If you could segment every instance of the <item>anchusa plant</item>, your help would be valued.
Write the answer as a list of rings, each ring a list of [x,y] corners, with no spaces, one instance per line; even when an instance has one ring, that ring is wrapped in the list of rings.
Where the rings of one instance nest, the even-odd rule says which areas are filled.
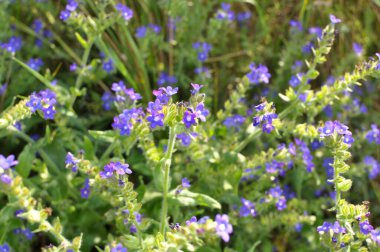
[[[377,38],[379,23],[375,2],[368,5],[334,2],[329,6],[307,1],[292,6],[286,1],[151,1],[71,0],[45,1],[0,1],[0,251],[88,251],[121,252],[147,251],[380,251],[379,200],[380,196],[379,125],[379,97],[380,57]]]

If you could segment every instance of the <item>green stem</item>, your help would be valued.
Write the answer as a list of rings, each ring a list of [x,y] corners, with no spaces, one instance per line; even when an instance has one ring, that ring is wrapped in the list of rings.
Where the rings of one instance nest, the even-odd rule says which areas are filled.
[[[336,193],[335,198],[335,208],[337,216],[340,216],[340,212],[339,203],[341,199],[341,193],[339,189],[338,188],[337,183],[337,179],[339,175],[336,163],[337,163],[337,159],[335,155],[334,160],[333,166],[334,170],[334,188]],[[335,150],[334,152],[336,152]]]
[[[81,66],[82,68],[77,79],[76,80],[75,85],[75,89],[78,90],[79,90],[83,81],[83,74],[86,69],[85,69],[91,50],[92,46],[94,42],[94,39],[90,39],[85,50],[81,60]],[[71,102],[71,108],[75,102],[77,95],[74,95]]]
[[[169,128],[169,141],[166,154],[162,163],[161,170],[164,170],[163,192],[162,209],[161,221],[160,226],[160,233],[164,235],[165,233],[165,228],[167,224],[167,220],[168,202],[167,197],[168,199],[169,184],[170,168],[171,164],[171,160],[174,149],[175,142],[176,136],[176,125]]]

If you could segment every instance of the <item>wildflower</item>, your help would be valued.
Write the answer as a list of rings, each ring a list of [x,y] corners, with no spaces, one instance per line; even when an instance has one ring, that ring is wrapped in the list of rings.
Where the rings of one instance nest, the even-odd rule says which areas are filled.
[[[70,11],[66,10],[62,10],[60,13],[60,14],[59,18],[63,21],[65,21],[70,17],[71,13]]]
[[[250,19],[252,15],[253,14],[249,11],[244,11],[246,12],[240,12],[236,14],[236,20],[240,23],[244,22]]]
[[[309,32],[310,34],[314,34],[318,37],[317,38],[321,39],[323,34],[323,32],[322,28],[318,27],[311,27],[309,28]]]
[[[332,224],[328,222],[324,222],[322,226],[318,226],[317,229],[317,230],[320,234],[327,233],[328,233],[331,228],[332,228]]]
[[[337,221],[335,221],[333,225],[331,226],[331,230],[332,229],[334,233],[338,234],[341,233],[345,233],[346,231],[346,229],[340,225],[341,224]]]
[[[4,173],[0,175],[0,179],[3,183],[8,184],[10,184],[12,182],[12,178],[7,174]]]
[[[115,98],[112,94],[112,93],[107,91],[105,92],[104,92],[101,98],[101,99],[103,102],[102,106],[103,106],[104,109],[108,111],[109,110],[111,109],[112,104],[115,100]]]
[[[145,36],[147,31],[147,27],[145,26],[141,26],[136,29],[136,34],[134,35],[138,38],[141,38]]]
[[[333,121],[326,121],[324,127],[317,128],[320,133],[320,137],[322,138],[330,136],[334,134],[335,131],[338,135],[348,136],[350,136],[353,134],[347,129],[349,128],[345,125],[337,121],[331,122]],[[344,139],[344,141],[347,145],[348,144],[352,143],[354,141],[352,137],[348,137]]]
[[[173,85],[177,83],[177,78],[174,76],[170,76],[168,73],[164,72],[160,72],[159,77],[157,83],[159,86],[168,85]]]
[[[76,63],[72,63],[69,68],[70,72],[72,72],[76,71],[77,67],[77,64]]]
[[[131,9],[124,5],[120,3],[115,6],[116,8],[122,16],[123,17],[125,21],[129,21],[133,16],[133,11]]]
[[[281,195],[282,197],[283,191],[280,186],[275,186],[277,187],[270,188],[268,192],[268,194],[275,198],[280,198]]]
[[[191,83],[192,88],[191,93],[193,95],[194,95],[200,91],[200,90],[203,86],[204,85],[196,84]]]
[[[105,170],[103,171],[102,171],[98,174],[103,178],[109,178],[113,177],[114,172],[115,172],[120,175],[131,174],[132,172],[133,171],[129,169],[129,165],[127,164],[123,164],[120,162],[110,162],[110,163],[105,165],[103,169]]]
[[[202,102],[198,104],[195,110],[196,117],[202,121],[203,122],[207,121],[206,120],[206,118],[209,114],[209,111],[205,108],[204,103],[203,104]]]
[[[43,27],[43,22],[42,24],[41,20],[37,19],[33,21],[32,26],[32,27],[35,32],[35,33],[39,34],[42,31]]]
[[[373,241],[375,241],[379,246],[380,244],[380,231],[372,230],[371,233],[371,237]]]
[[[377,144],[380,144],[380,131],[378,127],[376,126],[378,125],[372,124],[371,126],[371,130],[366,134],[366,138],[368,142],[372,143],[373,142]]]
[[[7,157],[4,156],[0,154],[0,168],[3,168],[1,169],[6,170],[18,164],[18,162],[19,161],[15,160],[15,156],[14,155],[10,155]]]
[[[282,210],[286,209],[287,206],[286,203],[287,202],[285,197],[281,196],[276,203],[276,207],[279,211],[283,211]]]
[[[211,75],[210,71],[208,67],[202,66],[203,67],[199,67],[194,70],[195,74],[203,76],[205,78],[210,78],[211,76]]]
[[[181,184],[183,188],[189,188],[191,186],[190,181],[186,178],[182,178],[182,183]]]
[[[90,191],[89,179],[87,177],[84,184],[84,187],[80,189],[80,193],[81,197],[87,199],[89,197]]]
[[[299,233],[302,231],[303,225],[304,224],[298,223],[294,226],[295,231]]]
[[[110,252],[128,252],[128,249],[124,247],[123,246],[121,243],[118,243],[117,245],[111,248]]]
[[[163,123],[164,118],[164,114],[160,112],[154,111],[153,111],[150,113],[152,114],[147,117],[147,121],[150,122],[150,127],[153,129],[158,126],[162,127],[163,125],[164,127],[164,121]]]
[[[374,228],[373,228],[372,224],[371,226],[368,220],[366,220],[364,221],[359,223],[359,228],[361,233],[365,235],[367,235],[372,232]]]
[[[54,105],[56,104],[56,96],[54,92],[48,89],[41,91],[37,93],[32,93],[29,100],[26,104],[26,106],[30,108],[31,112],[34,113],[38,110],[42,111],[45,119],[54,119],[54,116],[56,112],[55,109]]]
[[[162,28],[158,25],[154,24],[150,24],[147,26],[151,29],[152,29],[153,32],[157,34],[160,33],[161,29]]]
[[[226,118],[223,123],[227,128],[233,128],[237,130],[239,130],[241,126],[242,126],[245,121],[245,117],[242,116],[238,114],[231,116]]]
[[[12,36],[8,41],[7,43],[0,44],[1,47],[11,53],[15,53],[21,49],[22,45],[22,41],[21,37]]]
[[[209,52],[212,48],[213,47],[209,44],[205,42],[197,42],[193,43],[193,48],[197,50],[198,54],[198,60],[202,62],[206,61],[208,57]]]
[[[230,239],[230,235],[233,231],[233,228],[231,224],[229,223],[229,219],[228,215],[224,214],[223,215],[217,214],[215,218],[216,226],[216,234],[221,237],[223,241],[228,242]]]
[[[364,163],[369,166],[371,166],[371,170],[369,171],[369,175],[368,175],[370,179],[375,179],[380,173],[380,164],[377,160],[370,156],[366,156],[364,159]]]
[[[261,82],[266,83],[266,84],[269,83],[269,78],[270,80],[271,75],[268,71],[268,69],[266,66],[259,64],[256,68],[256,64],[255,63],[251,63],[253,64],[250,64],[250,68],[251,72],[246,75],[249,80],[251,84],[257,84]]]
[[[103,64],[103,68],[102,66],[103,70],[104,70],[108,73],[109,73],[114,70],[114,65],[112,59],[107,60],[109,61],[104,61]]]
[[[290,26],[294,28],[300,32],[302,32],[303,28],[301,22],[296,20],[290,20],[289,25],[290,23]]]
[[[29,60],[27,64],[30,68],[36,71],[39,71],[40,69],[44,64],[42,60],[43,59],[37,58],[33,58],[29,59]]]
[[[3,252],[10,252],[11,250],[10,251],[10,246],[6,243],[2,244],[4,245],[0,245],[0,251]]]
[[[190,219],[185,222],[187,226],[191,225],[191,223],[197,223],[197,217],[196,216],[192,216]]]
[[[192,124],[193,125],[196,125],[196,119],[197,115],[191,111],[188,110],[184,112],[183,121],[184,125],[185,123],[186,128],[190,128]]]
[[[3,96],[1,95],[5,94],[6,91],[8,86],[7,83],[4,83],[4,84],[0,86],[0,96]]]
[[[311,172],[314,168],[315,166],[313,162],[313,157],[310,151],[310,150],[306,144],[306,143],[298,139],[296,139],[296,143],[299,147],[302,153],[302,155],[303,161],[306,167],[307,172]]]
[[[334,15],[330,14],[329,17],[332,24],[337,24],[341,22],[341,19],[336,18]]]
[[[114,116],[114,121],[112,125],[113,128],[116,129],[120,130],[120,135],[130,135],[131,131],[133,128],[133,122],[137,121],[141,121],[140,120],[139,118],[143,116],[144,114],[141,108],[133,108],[129,109],[125,109],[122,113],[115,117]]]
[[[230,10],[231,6],[230,4],[226,3],[222,3],[221,6],[221,10],[218,11],[216,15],[216,18],[220,20],[224,20],[233,21],[235,17],[235,16],[234,12]]]
[[[362,55],[363,51],[363,47],[359,44],[354,42],[352,45],[353,50],[358,57]]]
[[[239,214],[241,217],[245,217],[250,215],[254,217],[256,216],[255,204],[250,201],[243,198],[241,198],[242,206],[240,208]]]
[[[77,166],[79,162],[79,160],[75,158],[73,154],[70,152],[68,152],[66,156],[66,160],[65,161],[66,167],[71,167],[73,172],[76,172],[78,167]]]
[[[71,12],[75,11],[77,9],[78,5],[78,3],[76,1],[72,0],[68,0],[68,2],[66,6],[66,10],[70,11]]]

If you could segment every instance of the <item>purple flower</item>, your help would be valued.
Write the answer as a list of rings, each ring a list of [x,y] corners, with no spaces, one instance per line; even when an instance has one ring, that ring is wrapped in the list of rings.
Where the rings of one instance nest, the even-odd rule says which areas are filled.
[[[136,121],[140,121],[140,117],[144,116],[144,114],[141,108],[133,108],[129,109],[125,109],[122,114],[117,115],[119,116],[114,117],[114,121],[112,125],[113,128],[116,129],[120,130],[120,135],[130,135],[131,131],[133,127],[133,122]]]
[[[346,232],[346,229],[340,225],[341,224],[337,221],[335,221],[335,222],[331,227],[331,228],[335,234],[344,233]]]
[[[332,24],[337,24],[341,22],[341,19],[336,18],[334,15],[330,14],[329,17]]]
[[[246,12],[240,12],[236,14],[236,20],[240,23],[241,23],[250,19],[252,15],[253,14],[249,11],[244,11]]]
[[[203,61],[207,60],[209,52],[212,48],[213,47],[209,44],[205,42],[196,42],[194,43],[193,44],[193,48],[197,50],[198,52],[198,60],[202,62],[205,62]]]
[[[6,243],[2,244],[4,245],[0,245],[0,252],[10,252],[10,246]]]
[[[222,9],[217,12],[216,17],[216,18],[220,20],[224,20],[233,21],[235,17],[235,16],[234,12],[230,10],[231,6],[230,4],[226,3],[222,3],[221,6]]]
[[[321,233],[325,233],[330,232],[328,231],[332,228],[332,224],[328,222],[324,222],[322,226],[318,226],[317,229],[318,232]]]
[[[289,25],[290,23],[290,26],[294,28],[300,32],[302,32],[303,28],[301,22],[296,20],[290,20]]]
[[[182,178],[182,180],[181,184],[183,188],[189,188],[191,186],[190,181],[186,178]]]
[[[245,121],[245,117],[242,116],[238,114],[231,116],[226,118],[223,123],[227,128],[233,128],[237,130],[239,130],[241,126],[242,126]]]
[[[150,24],[148,25],[150,29],[152,29],[153,32],[157,34],[160,33],[161,29],[162,28],[158,25],[154,24]]]
[[[301,82],[301,78],[302,80],[303,73],[300,73],[296,75],[291,77],[291,79],[289,81],[290,86],[295,87],[297,87]]]
[[[72,63],[69,68],[69,71],[72,72],[76,71],[77,67],[77,64],[76,63]]]
[[[228,242],[230,239],[230,235],[233,231],[233,228],[231,224],[229,223],[229,219],[228,215],[224,214],[223,215],[217,214],[215,218],[216,226],[216,234],[221,237],[224,242]]]
[[[187,221],[185,222],[187,226],[190,226],[192,222],[193,223],[197,223],[197,217],[196,216],[192,216],[189,220],[185,220]]]
[[[66,6],[66,10],[70,11],[71,12],[75,11],[77,9],[78,5],[78,3],[76,1],[72,0],[68,0],[68,2]]]
[[[360,232],[365,235],[367,235],[373,231],[374,229],[372,225],[371,226],[368,220],[366,220],[364,221],[359,223]]]
[[[110,252],[128,252],[128,249],[124,247],[123,246],[121,243],[117,244],[116,246],[111,248]]]
[[[3,96],[1,95],[5,94],[6,91],[8,86],[7,83],[4,83],[4,84],[0,86],[0,96]]]
[[[147,27],[145,26],[141,26],[137,28],[136,31],[135,35],[138,39],[139,38],[145,37],[147,31]]]
[[[194,95],[200,91],[200,90],[203,86],[204,85],[196,84],[191,83],[191,85],[193,89],[191,90],[191,94]]]
[[[206,121],[206,117],[209,115],[209,111],[205,108],[204,103],[203,104],[202,102],[198,104],[196,108],[195,113],[198,119],[199,119],[204,122]]]
[[[304,163],[306,167],[307,172],[312,172],[315,166],[313,162],[313,157],[306,143],[298,139],[296,139],[296,145],[298,145],[302,153],[302,158]]]
[[[8,41],[9,42],[0,44],[1,47],[11,53],[15,53],[21,49],[22,45],[22,41],[21,37],[12,36]]]
[[[357,56],[361,56],[363,52],[363,47],[359,44],[354,42],[352,45],[353,50]]]
[[[262,82],[267,84],[268,83],[271,76],[272,75],[268,72],[268,68],[265,66],[260,64],[256,67],[255,63],[251,63],[253,64],[250,64],[250,68],[251,72],[246,75],[249,80],[251,84],[257,84]]]
[[[277,187],[270,188],[268,192],[268,194],[275,198],[280,198],[282,196],[283,192],[283,191],[280,186],[275,186]]]
[[[241,200],[242,206],[240,207],[239,214],[241,217],[245,217],[250,215],[254,217],[256,216],[255,204],[250,201],[243,198],[241,198]]]
[[[99,174],[101,177],[106,179],[108,178],[112,178],[114,173],[115,172],[120,175],[131,174],[132,172],[133,171],[129,169],[129,165],[127,164],[123,164],[120,162],[110,162],[110,163],[105,165],[103,169]]]
[[[364,159],[364,163],[369,166],[371,166],[371,170],[369,172],[369,178],[371,179],[375,179],[380,173],[380,164],[377,160],[370,156],[366,156]]]
[[[187,147],[188,146],[191,144],[191,139],[192,141],[190,134],[185,133],[181,133],[177,135],[177,139],[180,139],[183,146]],[[192,135],[194,136],[194,132]]]
[[[30,108],[31,112],[34,113],[38,110],[42,111],[44,114],[44,118],[47,119],[54,119],[54,116],[56,112],[54,106],[56,103],[56,96],[54,92],[50,90],[46,89],[41,91],[37,93],[33,93],[30,97],[29,101],[25,105]]]
[[[24,228],[26,229],[21,230],[22,234],[24,235],[27,240],[32,240],[34,236],[34,233],[28,228]]]
[[[108,111],[109,110],[110,110],[114,101],[115,101],[115,97],[113,96],[111,92],[107,91],[105,92],[104,92],[101,98],[101,99],[103,102],[103,104],[102,105],[104,109]]]
[[[164,114],[160,112],[154,111],[152,111],[150,115],[146,118],[149,123],[150,121],[150,127],[153,129],[158,126],[163,127],[164,125]]]
[[[366,138],[368,142],[372,143],[373,142],[377,144],[380,144],[380,131],[378,127],[376,126],[378,125],[372,124],[371,126],[371,130],[366,134]]]
[[[70,11],[66,10],[62,10],[60,13],[59,18],[63,21],[65,21],[70,17],[71,13]]]
[[[194,113],[188,110],[184,112],[183,121],[184,125],[185,123],[186,128],[190,128],[192,124],[193,125],[196,125],[196,120],[197,114]]]
[[[108,73],[109,73],[114,70],[114,65],[112,59],[107,60],[109,61],[104,61],[103,64],[102,68]]]
[[[37,19],[33,21],[32,26],[33,30],[38,34],[42,31],[43,27],[43,22],[42,24],[41,20]]]
[[[43,59],[37,58],[33,58],[29,59],[29,60],[27,64],[30,68],[36,71],[39,71],[40,69],[44,64],[42,60]]]
[[[157,86],[169,85],[173,85],[177,83],[177,78],[174,76],[170,76],[168,73],[164,72],[160,72],[157,83],[159,85]]]
[[[285,197],[281,196],[276,203],[276,206],[277,210],[281,211],[285,209],[286,209],[287,205],[286,204],[287,202]]]
[[[322,28],[318,27],[310,27],[309,29],[309,33],[311,34],[315,34],[320,40],[322,38],[323,32]]]
[[[15,160],[15,156],[14,155],[10,155],[7,157],[4,156],[0,154],[0,168],[3,168],[1,169],[6,170],[18,164],[18,162],[19,161]]]
[[[380,244],[380,230],[376,231],[378,230],[372,230],[371,232],[371,236],[372,240],[378,244],[379,246]]]
[[[71,167],[73,172],[76,172],[78,167],[77,166],[79,162],[79,160],[75,158],[73,154],[70,152],[68,152],[66,156],[66,160],[65,161],[66,167]]]
[[[8,175],[4,173],[0,175],[0,179],[3,183],[8,184],[10,184],[12,182],[12,178]]]
[[[131,9],[124,5],[120,3],[115,6],[116,8],[122,16],[123,17],[125,21],[129,21],[133,16],[133,11]]]

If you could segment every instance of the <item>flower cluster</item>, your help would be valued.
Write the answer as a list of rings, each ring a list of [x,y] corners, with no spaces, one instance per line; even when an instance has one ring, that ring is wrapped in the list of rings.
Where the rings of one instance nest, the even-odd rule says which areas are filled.
[[[313,162],[313,157],[309,148],[306,143],[299,139],[295,139],[296,144],[299,148],[302,153],[302,159],[306,167],[307,172],[312,172],[315,166]]]
[[[238,131],[240,128],[244,123],[246,118],[244,116],[237,114],[230,116],[226,118],[223,122],[223,125],[230,129],[230,128],[234,129]]]
[[[186,133],[184,132],[182,133],[181,133],[177,135],[177,139],[181,140],[182,145],[186,147],[190,145],[192,141],[192,139],[196,137],[198,134],[194,132],[190,133]]]
[[[231,5],[227,3],[222,3],[221,5],[221,9],[217,11],[216,17],[217,19],[224,20],[233,21],[235,18],[235,14],[231,9]]]
[[[274,113],[274,107],[272,107],[272,104],[265,102],[255,106],[255,107],[257,114],[253,119],[253,126],[257,126],[261,125],[263,132],[268,133],[272,132],[274,130],[273,121],[278,117],[276,113]]]
[[[348,145],[351,145],[354,141],[353,136],[352,138],[352,133],[349,131],[347,126],[337,121],[331,122],[333,121],[327,121],[324,126],[319,128],[318,130],[320,134],[320,137],[323,138],[331,136],[335,133],[342,136],[343,138],[343,142]]]
[[[209,44],[205,42],[197,42],[193,43],[193,48],[197,50],[198,54],[198,60],[202,62],[206,61],[209,55],[209,53],[212,48],[213,47]]]
[[[75,157],[71,152],[68,152],[66,156],[65,162],[66,166],[66,168],[71,168],[73,172],[77,172],[78,168],[78,165],[80,160]]]
[[[115,117],[112,126],[115,130],[116,129],[120,130],[120,135],[124,136],[125,135],[130,135],[133,128],[133,126],[135,122],[141,122],[142,119],[141,119],[144,115],[143,109],[139,108],[132,108],[130,109],[124,109],[122,113]]]
[[[255,207],[255,204],[248,200],[243,198],[241,198],[241,200],[242,206],[240,207],[239,214],[241,217],[245,217],[250,215],[254,217],[257,215]]]
[[[80,196],[83,198],[87,199],[89,197],[90,193],[90,187],[89,180],[87,177],[84,183],[84,185],[80,190]]]
[[[113,177],[114,173],[116,173],[119,175],[132,174],[132,170],[130,169],[129,168],[129,164],[124,164],[120,162],[110,162],[110,163],[105,165],[103,171],[102,171],[99,173],[100,177],[105,178],[103,179],[108,179]]]
[[[26,104],[26,106],[30,108],[31,112],[34,113],[38,110],[42,112],[45,119],[54,119],[56,112],[54,105],[56,104],[56,94],[52,91],[48,89],[37,92],[39,93],[34,92],[30,97],[30,98]]]
[[[119,102],[133,101],[134,102],[139,100],[143,98],[142,97],[139,93],[135,92],[133,88],[127,88],[124,83],[123,81],[121,81],[113,83],[111,89],[115,92],[116,96],[116,101]]]
[[[36,71],[39,71],[44,64],[44,63],[41,58],[33,58],[29,59],[28,63],[27,63],[30,68]]]
[[[18,161],[16,160],[14,155],[10,155],[7,157],[4,156],[0,154],[0,181],[6,184],[10,184],[12,181],[12,179],[10,175],[10,168],[18,164]]]
[[[268,84],[271,77],[271,75],[269,72],[267,67],[263,65],[259,64],[257,67],[255,63],[251,63],[249,67],[250,67],[250,72],[245,76],[249,79],[250,83],[255,85],[260,83],[264,83]]]
[[[78,3],[74,0],[68,0],[68,2],[65,8],[65,10],[63,10],[60,12],[60,16],[59,16],[62,21],[66,21],[71,15],[78,7]]]

